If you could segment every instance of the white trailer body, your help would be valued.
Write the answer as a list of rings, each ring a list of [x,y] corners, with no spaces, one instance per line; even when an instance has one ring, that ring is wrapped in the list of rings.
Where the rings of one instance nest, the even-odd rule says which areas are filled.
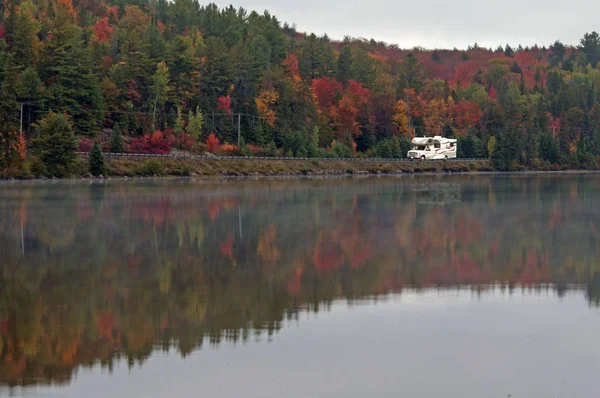
[[[411,141],[412,148],[407,155],[408,159],[433,160],[442,160],[456,158],[457,150],[457,139],[450,139],[439,136],[435,136],[433,137],[416,137]]]

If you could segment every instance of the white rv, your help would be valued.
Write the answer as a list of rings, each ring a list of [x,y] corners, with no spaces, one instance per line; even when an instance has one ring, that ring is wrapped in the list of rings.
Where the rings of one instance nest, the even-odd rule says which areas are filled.
[[[457,150],[457,139],[450,139],[439,136],[435,136],[433,137],[416,137],[411,141],[412,149],[408,152],[407,157],[412,160],[414,159],[427,160],[443,160],[452,158],[456,158]]]

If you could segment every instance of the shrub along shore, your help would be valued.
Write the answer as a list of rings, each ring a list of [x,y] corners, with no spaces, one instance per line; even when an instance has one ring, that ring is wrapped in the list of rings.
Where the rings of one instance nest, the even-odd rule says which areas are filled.
[[[313,160],[225,159],[154,158],[150,159],[129,157],[117,158],[95,158],[91,157],[77,157],[72,166],[60,178],[84,178],[97,177],[106,178],[139,177],[167,177],[204,176],[208,177],[231,176],[309,176],[350,174],[355,175],[366,175],[428,173],[461,173],[494,172],[488,160],[468,161],[443,161],[385,162],[364,162],[311,159]],[[26,163],[21,169],[11,172],[0,172],[0,179],[30,179],[51,177],[38,161]],[[567,171],[572,169],[540,162],[529,168],[522,168],[517,171]],[[588,167],[582,170],[597,170],[597,167]]]
[[[324,160],[313,159],[309,160],[227,159],[212,159],[154,158],[148,159],[131,157],[98,159],[91,157],[78,157],[70,168],[58,178],[119,177],[155,177],[178,176],[289,176],[359,174],[439,173],[487,172],[492,171],[488,160],[475,161],[423,162],[418,161],[410,162],[367,162]],[[40,162],[34,161],[25,164],[22,168],[17,170],[0,172],[0,178],[5,179],[57,178],[50,175]]]

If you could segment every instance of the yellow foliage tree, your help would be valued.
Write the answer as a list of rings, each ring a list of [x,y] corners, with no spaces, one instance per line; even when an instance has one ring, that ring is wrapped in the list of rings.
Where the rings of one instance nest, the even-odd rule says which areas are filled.
[[[442,135],[444,127],[449,121],[448,106],[446,102],[442,99],[434,99],[428,103],[425,112],[424,123],[428,134],[435,135]]]
[[[394,108],[394,113],[392,117],[392,121],[395,126],[399,129],[401,136],[405,136],[410,137],[411,133],[409,129],[409,124],[408,107],[407,103],[402,100],[398,100]]]
[[[274,106],[279,98],[279,94],[275,90],[271,89],[266,89],[261,91],[255,101],[260,118],[266,121],[270,126],[274,126],[276,119],[276,112]]]

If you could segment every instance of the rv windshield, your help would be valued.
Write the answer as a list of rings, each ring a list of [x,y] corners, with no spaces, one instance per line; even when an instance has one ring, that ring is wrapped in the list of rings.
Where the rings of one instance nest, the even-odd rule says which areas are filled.
[[[423,145],[416,145],[411,149],[416,150],[422,151],[425,150],[425,146]]]

